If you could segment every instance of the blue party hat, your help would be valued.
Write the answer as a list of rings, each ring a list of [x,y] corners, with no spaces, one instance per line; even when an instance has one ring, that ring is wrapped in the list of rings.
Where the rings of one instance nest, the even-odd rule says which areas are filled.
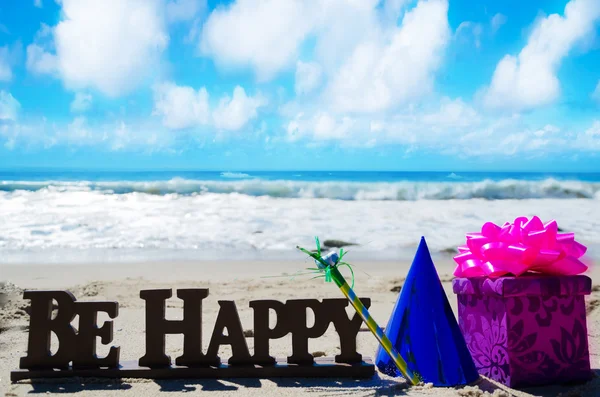
[[[479,376],[463,336],[458,325],[437,273],[424,238],[422,237],[416,254],[393,311],[385,329],[385,333],[399,353],[407,362],[408,368],[413,372],[419,374],[425,383],[431,383],[435,386],[453,386],[467,384],[477,380]],[[380,371],[390,376],[402,376],[389,355],[379,346],[376,357],[376,364]]]

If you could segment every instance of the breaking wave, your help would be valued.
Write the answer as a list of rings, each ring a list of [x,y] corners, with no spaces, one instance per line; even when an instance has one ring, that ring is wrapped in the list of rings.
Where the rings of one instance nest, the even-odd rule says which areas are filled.
[[[31,191],[73,192],[82,191],[92,191],[103,194],[123,194],[138,193],[156,195],[195,195],[208,193],[225,194],[240,194],[250,196],[267,196],[281,198],[317,198],[358,201],[363,200],[407,201],[426,200],[452,200],[485,199],[489,200],[563,198],[600,199],[600,182],[567,181],[548,179],[537,181],[529,181],[509,179],[499,181],[487,180],[476,182],[357,182],[337,181],[319,182],[252,179],[217,181],[174,178],[166,181],[114,181],[110,182],[80,181],[75,182],[61,181],[0,181],[0,192]],[[237,174],[224,176],[231,179],[249,178],[248,174]]]

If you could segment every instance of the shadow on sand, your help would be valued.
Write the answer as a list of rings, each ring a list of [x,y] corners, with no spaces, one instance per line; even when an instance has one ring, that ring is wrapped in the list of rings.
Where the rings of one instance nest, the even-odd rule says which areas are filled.
[[[151,381],[159,386],[161,392],[227,391],[235,391],[246,388],[261,388],[264,381],[274,382],[279,388],[302,388],[307,393],[322,395],[355,395],[358,387],[365,395],[376,397],[406,395],[412,391],[431,389],[431,386],[422,386],[410,387],[400,380],[384,379],[377,374],[370,379],[292,378],[276,378],[265,380],[254,378],[204,379],[157,380]],[[95,378],[91,379],[74,378],[70,379],[42,379],[31,381],[32,390],[28,393],[75,393],[83,391],[101,391],[112,392],[131,389],[134,384],[123,380]],[[519,390],[534,396],[545,397],[554,397],[560,394],[581,397],[595,397],[600,396],[600,369],[593,369],[594,377],[586,382],[525,388]],[[464,389],[464,395],[480,396],[484,391],[492,394],[497,390],[503,390],[508,397],[513,395],[511,389],[482,377],[476,382],[470,386],[454,388],[457,390]]]

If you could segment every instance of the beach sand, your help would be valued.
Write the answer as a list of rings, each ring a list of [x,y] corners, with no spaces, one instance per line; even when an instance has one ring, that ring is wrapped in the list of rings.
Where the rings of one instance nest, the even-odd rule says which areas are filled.
[[[334,379],[280,379],[270,380],[248,379],[214,380],[155,380],[125,379],[121,381],[80,379],[10,383],[9,372],[18,368],[19,358],[25,355],[29,317],[26,312],[27,301],[22,300],[22,289],[68,289],[80,300],[107,300],[119,302],[119,315],[114,321],[114,346],[121,345],[121,360],[138,360],[144,353],[144,301],[139,298],[140,289],[165,288],[210,288],[210,293],[203,303],[203,341],[205,350],[218,310],[217,300],[235,300],[244,329],[252,329],[252,311],[248,306],[248,301],[264,299],[287,300],[301,298],[342,298],[341,293],[333,283],[327,284],[320,280],[311,280],[310,276],[298,277],[264,278],[286,272],[292,273],[308,266],[309,262],[298,260],[281,262],[270,261],[248,262],[243,261],[205,262],[56,265],[0,265],[0,281],[5,295],[0,310],[0,396],[18,396],[36,393],[76,393],[83,396],[152,396],[167,391],[172,396],[197,391],[240,396],[288,396],[304,394],[338,396],[345,395],[368,396],[419,395],[454,396],[531,396],[600,396],[600,271],[596,265],[588,272],[595,286],[593,294],[586,298],[588,306],[588,326],[592,367],[598,376],[587,384],[554,386],[513,390],[483,378],[475,385],[462,388],[433,388],[429,386],[408,387],[403,380],[379,374],[368,380]],[[371,314],[383,327],[387,321],[397,297],[410,263],[382,262],[365,263],[355,262],[356,292],[359,297],[371,297]],[[314,354],[337,355],[339,341],[331,326],[323,337],[309,341],[309,351]],[[451,289],[453,264],[448,259],[435,261],[437,269],[450,302],[456,313],[456,298]],[[376,339],[367,331],[358,334],[358,352],[373,358],[377,347]],[[291,342],[288,336],[271,342],[271,356],[285,357],[291,354]],[[167,353],[173,358],[181,354],[183,338],[179,335],[167,336]],[[171,299],[167,305],[167,319],[181,319],[181,300]],[[231,353],[223,347],[218,355],[227,359]],[[106,354],[108,348],[99,344],[98,356]],[[247,341],[252,352],[253,340],[250,336]],[[109,319],[100,315],[99,322]]]

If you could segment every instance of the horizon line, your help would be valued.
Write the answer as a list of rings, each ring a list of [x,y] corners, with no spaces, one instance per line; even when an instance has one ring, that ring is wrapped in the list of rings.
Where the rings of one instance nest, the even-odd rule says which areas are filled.
[[[16,166],[14,167],[0,167],[0,172],[29,171],[77,172],[214,172],[229,173],[256,172],[262,173],[265,172],[354,172],[358,173],[379,172],[429,173],[469,173],[473,174],[482,173],[527,173],[542,174],[546,173],[551,174],[561,173],[568,174],[591,174],[600,173],[600,170],[596,171],[568,171],[564,170],[556,171],[509,170],[464,170],[459,169],[449,170],[409,170],[387,169],[358,170],[354,169],[264,169],[205,169],[195,168],[196,169],[175,168],[100,168],[64,167]]]

